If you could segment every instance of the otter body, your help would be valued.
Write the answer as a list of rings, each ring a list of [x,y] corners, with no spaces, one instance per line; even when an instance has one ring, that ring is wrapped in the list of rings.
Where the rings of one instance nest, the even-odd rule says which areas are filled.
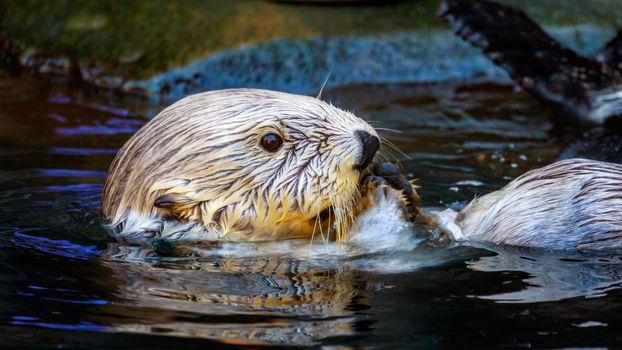
[[[438,214],[439,222],[452,239],[459,240],[488,241],[510,245],[564,249],[572,248],[585,249],[622,248],[622,165],[582,159],[571,159],[557,162],[548,166],[528,172],[511,182],[502,189],[474,200],[460,212],[447,210]]]

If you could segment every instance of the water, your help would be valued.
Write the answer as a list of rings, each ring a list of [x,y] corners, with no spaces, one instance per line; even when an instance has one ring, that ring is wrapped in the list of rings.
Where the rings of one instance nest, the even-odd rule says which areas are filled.
[[[283,242],[254,245],[230,245],[215,253],[198,256],[157,256],[116,244],[106,236],[98,209],[105,173],[116,149],[159,108],[126,99],[102,96],[87,96],[56,86],[47,86],[29,78],[0,77],[0,332],[3,346],[128,347],[188,348],[266,345],[292,345],[320,347],[420,348],[477,346],[518,347],[620,346],[622,339],[618,331],[622,321],[622,255],[612,252],[597,253],[559,252],[492,246],[447,246],[420,238],[421,231],[397,233],[395,246],[354,254],[343,254],[327,245],[310,248],[303,242]],[[400,156],[410,177],[418,178],[425,207],[459,206],[477,195],[496,189],[530,168],[551,162],[565,145],[551,136],[550,116],[523,93],[514,92],[511,87],[492,85],[454,86],[360,86],[329,90],[325,98],[371,121],[406,154]]]

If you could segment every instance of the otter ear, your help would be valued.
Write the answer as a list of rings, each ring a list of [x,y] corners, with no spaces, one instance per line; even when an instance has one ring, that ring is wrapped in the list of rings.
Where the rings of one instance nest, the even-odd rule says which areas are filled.
[[[190,198],[182,195],[170,194],[163,194],[156,199],[153,204],[156,208],[171,209],[175,210],[176,208],[192,206],[193,202]]]

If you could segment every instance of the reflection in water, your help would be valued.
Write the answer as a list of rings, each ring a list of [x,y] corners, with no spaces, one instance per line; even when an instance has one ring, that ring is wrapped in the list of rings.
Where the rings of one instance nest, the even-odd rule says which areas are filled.
[[[126,262],[107,260],[103,264],[112,270],[115,276],[123,281],[117,288],[120,297],[133,307],[152,308],[158,310],[151,315],[149,324],[117,322],[113,327],[116,331],[138,333],[155,333],[190,337],[219,339],[225,341],[243,341],[255,343],[312,344],[322,339],[354,334],[356,318],[351,308],[366,305],[367,287],[363,281],[357,281],[356,272],[346,267],[331,267],[318,261],[293,260],[287,255],[250,258],[229,258],[169,262],[165,260],[146,262]],[[191,317],[179,317],[181,313],[192,313]]]
[[[25,347],[37,343],[76,348],[141,347],[182,348],[243,344],[334,345],[377,348],[452,347],[484,344],[543,347],[618,345],[622,313],[619,258],[615,254],[561,253],[490,246],[449,248],[420,237],[431,233],[390,226],[354,238],[348,246],[293,241],[264,244],[224,244],[208,247],[158,247],[159,252],[116,244],[107,237],[98,208],[106,170],[118,148],[146,119],[146,107],[133,102],[100,97],[85,98],[68,91],[45,91],[34,81],[0,76],[0,329],[5,347]],[[411,158],[402,157],[405,169],[413,178],[419,178],[424,205],[442,208],[449,203],[461,204],[502,185],[525,170],[554,159],[562,143],[549,137],[550,121],[529,98],[502,86],[362,86],[327,91],[326,99],[371,121],[389,138]]]
[[[526,303],[555,301],[578,297],[594,298],[605,296],[607,292],[622,287],[622,255],[617,252],[604,252],[558,251],[517,247],[500,246],[491,244],[479,246],[485,249],[494,251],[497,255],[481,257],[475,261],[467,263],[468,267],[476,271],[490,272],[499,271],[514,271],[523,272],[529,275],[522,281],[526,284],[521,290],[488,295],[480,295],[479,298],[494,300],[498,302],[517,303]]]
[[[361,272],[392,273],[411,271],[421,267],[437,265],[456,258],[418,246],[422,241],[410,231],[368,231],[360,230],[351,237],[352,243],[315,243],[311,245],[305,240],[257,243],[222,243],[204,247],[175,247],[171,257],[163,256],[153,249],[111,243],[100,259],[121,282],[117,287],[119,297],[133,306],[157,308],[157,315],[149,324],[125,323],[113,326],[118,331],[137,333],[167,333],[181,336],[256,343],[313,344],[323,339],[356,335],[356,323],[365,319],[356,310],[370,308],[368,297],[378,287],[358,277]],[[202,315],[200,324],[189,319],[177,319],[179,311]],[[251,322],[226,322],[232,313],[249,317]],[[371,245],[371,241],[383,241],[385,245]]]

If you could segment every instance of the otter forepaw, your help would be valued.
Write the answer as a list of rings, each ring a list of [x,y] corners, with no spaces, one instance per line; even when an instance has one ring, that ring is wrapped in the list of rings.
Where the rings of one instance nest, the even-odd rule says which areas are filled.
[[[362,179],[360,191],[362,196],[363,202],[363,206],[366,208],[373,206],[377,201],[379,199],[383,199],[391,195],[389,190],[392,189],[387,182],[381,177],[372,174],[368,174]]]
[[[390,198],[395,198],[400,204],[405,218],[412,221],[416,216],[417,212],[418,196],[416,192],[416,188],[405,176],[401,170],[396,164],[386,162],[377,164],[373,167],[372,171],[362,179],[361,191],[364,208],[368,208],[383,200]]]

